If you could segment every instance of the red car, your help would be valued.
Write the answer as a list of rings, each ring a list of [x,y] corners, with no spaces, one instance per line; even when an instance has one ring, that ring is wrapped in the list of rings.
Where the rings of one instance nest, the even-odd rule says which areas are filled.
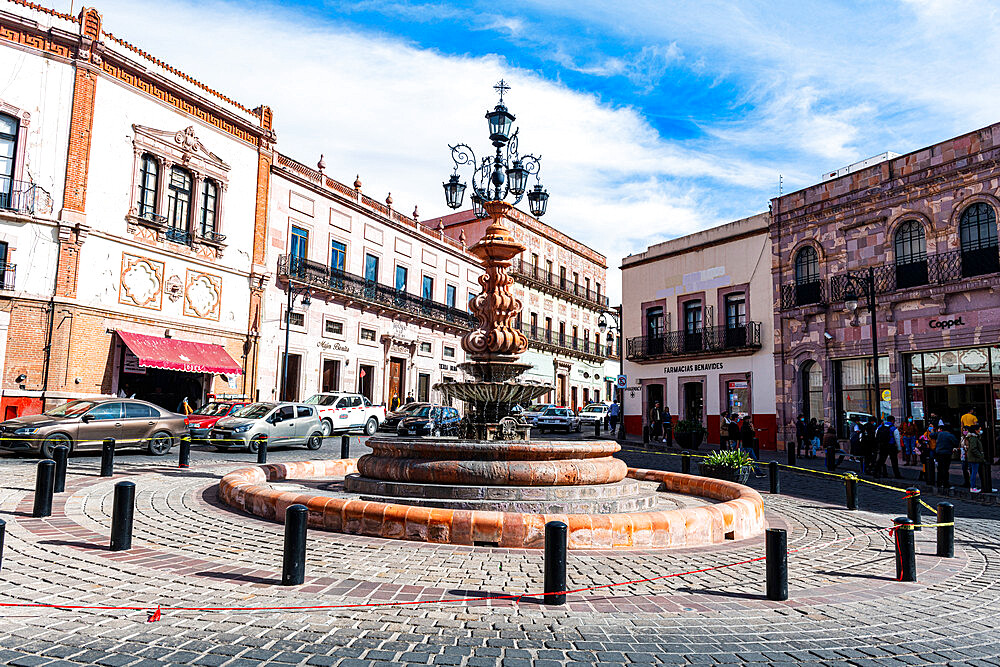
[[[214,401],[208,403],[185,418],[185,423],[188,427],[192,441],[207,440],[211,430],[219,419],[229,415],[234,411],[249,404],[245,401]]]

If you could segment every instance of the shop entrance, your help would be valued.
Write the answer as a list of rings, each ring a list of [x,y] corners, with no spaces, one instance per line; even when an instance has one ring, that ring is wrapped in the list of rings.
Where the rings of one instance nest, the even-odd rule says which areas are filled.
[[[182,402],[186,398],[192,410],[204,405],[204,375],[153,368],[141,368],[142,372],[122,372],[119,377],[118,388],[118,395],[147,401],[172,412],[183,412]]]
[[[398,399],[397,405],[402,403],[405,397],[405,360],[391,357],[389,369],[389,382],[387,400],[391,406],[394,397]]]
[[[646,411],[643,420],[646,424],[649,417],[649,413],[658,402],[662,411],[665,407],[664,394],[664,386],[660,384],[652,384],[647,387],[646,396]]]
[[[972,385],[935,386],[927,386],[925,396],[925,405],[926,415],[935,414],[957,428],[961,423],[960,419],[970,408],[974,408],[982,426],[987,427],[989,384],[974,384]]]
[[[701,382],[685,382],[683,385],[684,409],[684,418],[692,421],[703,422],[703,386]]]

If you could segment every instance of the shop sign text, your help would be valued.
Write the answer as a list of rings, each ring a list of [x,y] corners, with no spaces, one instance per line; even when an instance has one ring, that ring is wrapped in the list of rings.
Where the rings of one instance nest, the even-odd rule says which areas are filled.
[[[933,319],[929,321],[929,327],[933,329],[939,329],[946,330],[956,326],[963,326],[966,324],[961,316],[957,318],[945,320],[939,320]]]
[[[684,373],[704,371],[715,370],[720,370],[724,367],[722,362],[712,362],[714,363],[690,364],[678,366],[668,366],[663,369],[664,374],[677,373]]]

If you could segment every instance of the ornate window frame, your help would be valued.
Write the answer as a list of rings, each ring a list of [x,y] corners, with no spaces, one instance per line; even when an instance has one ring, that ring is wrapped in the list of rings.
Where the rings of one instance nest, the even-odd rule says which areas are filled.
[[[133,142],[134,157],[133,176],[130,191],[130,208],[126,218],[131,232],[137,225],[155,230],[157,241],[163,241],[168,233],[167,210],[167,184],[172,167],[181,167],[192,176],[192,196],[186,232],[190,246],[200,244],[214,247],[219,256],[226,245],[223,230],[226,193],[228,188],[230,165],[206,148],[196,135],[194,127],[190,126],[178,131],[171,131],[133,124],[134,137]],[[155,214],[139,217],[138,212],[138,201],[143,160],[144,155],[151,155],[158,163],[156,207]],[[214,231],[202,235],[202,209],[206,181],[213,181],[216,187]],[[174,234],[169,240],[184,242]]]

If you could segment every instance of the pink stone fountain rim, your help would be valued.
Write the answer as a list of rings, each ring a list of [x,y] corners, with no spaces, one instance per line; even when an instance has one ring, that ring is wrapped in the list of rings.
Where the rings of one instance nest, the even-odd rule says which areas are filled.
[[[438,438],[372,437],[365,444],[373,450],[373,455],[380,457],[437,460],[548,461],[576,459],[605,458],[621,450],[617,443],[609,441],[552,441],[536,442],[514,441],[473,441]]]

